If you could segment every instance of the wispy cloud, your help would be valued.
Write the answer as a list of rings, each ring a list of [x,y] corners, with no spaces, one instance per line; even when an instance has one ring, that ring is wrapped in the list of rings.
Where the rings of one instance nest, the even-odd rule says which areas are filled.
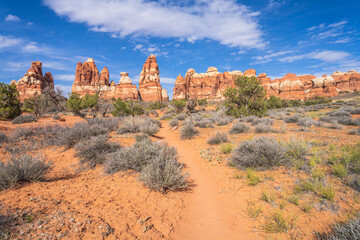
[[[8,36],[0,35],[0,50],[6,48],[12,47],[20,45],[23,41],[22,39],[13,37],[12,36]]]
[[[343,31],[344,28],[347,23],[346,19],[342,21],[334,23],[328,25],[323,23],[319,25],[311,27],[307,29],[310,33],[311,35],[311,39],[323,39],[332,37],[336,37],[342,35]]]
[[[164,77],[160,77],[160,82],[166,84],[174,84],[176,80],[175,78]]]
[[[73,82],[75,79],[75,75],[73,74],[54,74],[54,76],[53,74],[54,80],[58,81],[58,80],[62,81],[66,81]]]
[[[20,21],[20,18],[15,15],[9,14],[5,17],[5,21],[8,22],[16,22]]]
[[[305,59],[313,59],[320,60],[326,62],[334,62],[342,60],[343,60],[351,55],[347,52],[341,51],[334,51],[327,50],[323,51],[315,51],[310,53],[297,55],[287,56],[279,59],[279,61],[284,62],[292,62]]]
[[[160,1],[160,2],[140,0],[109,0],[105,1],[95,0],[80,0],[76,1],[70,0],[43,0],[45,5],[55,11],[58,15],[65,16],[72,22],[86,23],[92,31],[110,33],[114,36],[147,36],[183,39],[192,42],[202,39],[211,39],[233,47],[260,48],[265,46],[262,36],[262,32],[256,18],[260,12],[252,11],[248,7],[233,0],[211,0],[207,1],[199,0],[193,1],[192,6],[184,6],[183,4],[172,1]]]
[[[277,57],[285,55],[294,52],[291,50],[287,50],[289,51],[283,51],[272,53],[262,56],[256,56],[251,58],[254,59],[259,60],[255,62],[258,63],[266,63],[272,61]]]

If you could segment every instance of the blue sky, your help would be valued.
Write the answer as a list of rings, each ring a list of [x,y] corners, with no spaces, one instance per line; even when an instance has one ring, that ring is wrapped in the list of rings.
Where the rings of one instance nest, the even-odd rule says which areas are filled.
[[[161,0],[33,0],[2,0],[0,4],[0,81],[8,83],[12,80],[21,78],[30,66],[31,61],[43,61],[43,72],[52,72],[56,85],[68,91],[74,80],[76,63],[85,61],[89,57],[94,58],[99,71],[105,66],[109,68],[111,81],[119,82],[121,72],[128,72],[133,82],[137,83],[142,66],[148,55],[155,54],[158,61],[162,86],[166,88],[171,98],[175,80],[179,72],[184,76],[188,68],[193,68],[198,72],[205,72],[209,66],[216,66],[219,71],[256,69],[257,73],[265,72],[272,78],[282,77],[287,73],[323,75],[337,71],[360,70],[360,1],[356,0],[245,0],[241,1],[225,0],[187,0],[181,1]]]

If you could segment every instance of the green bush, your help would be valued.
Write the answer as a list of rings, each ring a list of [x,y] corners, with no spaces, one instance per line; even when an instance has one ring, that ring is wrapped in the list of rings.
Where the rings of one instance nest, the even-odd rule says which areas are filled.
[[[18,100],[19,94],[15,86],[7,85],[9,84],[0,83],[0,120],[5,120],[12,119],[20,115],[21,114],[20,103],[19,98]]]
[[[198,105],[204,107],[208,105],[208,103],[207,99],[201,99],[199,100],[198,101]]]
[[[86,117],[80,111],[88,108],[93,108],[97,106],[98,102],[98,95],[90,95],[88,94],[81,98],[80,94],[76,93],[77,92],[72,92],[68,100],[67,101],[67,109],[77,115],[82,117]]]
[[[240,76],[234,80],[235,88],[229,87],[224,91],[226,114],[236,117],[250,116],[253,115],[260,116],[264,116],[267,112],[265,94],[266,96],[266,92],[262,86],[260,81],[255,77]]]
[[[268,109],[284,108],[283,107],[283,100],[278,97],[272,95],[267,101],[267,105],[266,103]]]
[[[128,105],[125,101],[123,101],[119,98],[113,103],[115,111],[114,109],[113,113],[112,111],[113,116],[121,116],[130,115],[130,109]]]
[[[175,112],[178,113],[182,112],[186,105],[186,100],[184,99],[180,100],[173,100],[171,104],[173,104],[171,105],[175,108]]]

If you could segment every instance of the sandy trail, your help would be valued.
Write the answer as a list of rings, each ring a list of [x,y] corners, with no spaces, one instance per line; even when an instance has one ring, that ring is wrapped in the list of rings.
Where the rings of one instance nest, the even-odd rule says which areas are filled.
[[[177,131],[171,131],[166,122],[162,122],[164,126],[157,135],[171,146],[176,147],[179,155],[179,161],[184,163],[186,167],[184,170],[190,174],[190,179],[193,185],[188,194],[184,216],[179,225],[176,229],[172,239],[223,239],[259,239],[258,235],[251,231],[251,226],[248,218],[242,216],[238,211],[234,211],[234,207],[239,204],[233,197],[233,195],[223,191],[225,188],[221,185],[221,181],[217,181],[214,175],[206,166],[198,151],[196,151],[189,141],[180,140]]]

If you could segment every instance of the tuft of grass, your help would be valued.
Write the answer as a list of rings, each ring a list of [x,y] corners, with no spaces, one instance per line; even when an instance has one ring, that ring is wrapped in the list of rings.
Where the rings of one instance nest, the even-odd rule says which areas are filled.
[[[254,185],[252,186],[256,185],[261,182],[261,178],[257,175],[258,174],[251,169],[249,167],[246,171],[247,174],[246,177],[248,179],[249,183],[249,185]]]
[[[255,132],[258,133],[267,133],[271,132],[271,126],[265,123],[260,123],[256,125],[255,128]]]
[[[296,224],[297,217],[284,217],[282,213],[280,212],[275,212],[269,217],[267,222],[262,226],[263,230],[268,233],[279,233],[283,232],[287,233],[295,227],[295,222]]]
[[[225,133],[216,132],[216,134],[210,137],[207,141],[208,144],[213,145],[217,145],[222,143],[226,143],[229,142],[228,135]]]
[[[287,205],[286,201],[282,200],[279,205],[279,207],[282,211],[283,210],[285,209]]]
[[[320,192],[319,192],[321,196],[330,201],[333,202],[336,194],[335,189],[333,186],[325,186],[327,187],[323,187]]]
[[[253,203],[249,203],[246,209],[246,211],[249,217],[253,219],[256,219],[263,211],[262,207],[261,205],[257,206]]]
[[[348,172],[348,167],[343,164],[339,162],[334,164],[333,169],[334,175],[335,175],[340,178],[345,178],[347,176]]]
[[[317,239],[322,240],[351,240],[360,239],[360,217],[356,215],[356,217],[347,221],[337,223],[332,226],[332,231],[329,233],[316,233],[316,235]]]
[[[297,206],[299,205],[299,203],[300,199],[298,195],[291,195],[288,199],[289,202]]]
[[[261,200],[262,200],[271,204],[271,205],[275,205],[276,202],[276,198],[275,194],[271,193],[270,193],[263,191],[262,193]]]
[[[222,148],[220,148],[222,153],[227,154],[231,153],[233,150],[233,145],[229,143],[228,144],[224,144],[220,147]]]

